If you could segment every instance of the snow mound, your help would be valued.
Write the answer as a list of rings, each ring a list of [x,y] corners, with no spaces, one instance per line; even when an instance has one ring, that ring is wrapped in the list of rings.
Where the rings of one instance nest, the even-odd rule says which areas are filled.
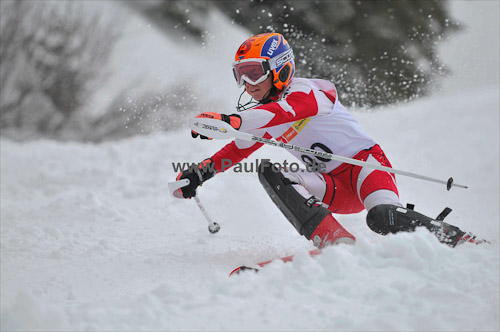
[[[1,140],[1,300],[2,330],[420,330],[495,330],[499,329],[498,154],[498,86],[462,96],[442,96],[424,100],[388,111],[354,114],[372,136],[379,138],[395,167],[438,177],[451,175],[471,188],[467,190],[454,188],[449,192],[441,185],[400,177],[398,181],[403,201],[416,203],[416,210],[435,216],[447,205],[455,209],[446,220],[491,241],[491,245],[467,245],[452,249],[441,244],[426,231],[382,237],[370,231],[364,221],[366,212],[337,219],[359,239],[354,246],[343,245],[328,249],[316,259],[305,254],[313,245],[297,234],[266,195],[255,174],[224,173],[207,182],[200,191],[200,198],[210,214],[222,227],[216,235],[208,233],[206,222],[193,201],[176,199],[168,195],[167,183],[175,179],[172,162],[196,162],[216,151],[228,142],[191,140],[189,130],[96,145],[45,141],[21,143]],[[233,278],[227,276],[236,267],[287,255],[297,253],[294,263],[273,263],[257,274],[245,273]],[[292,158],[284,151],[264,146],[250,160],[272,156],[275,161]],[[475,99],[476,112],[470,112],[467,98]]]

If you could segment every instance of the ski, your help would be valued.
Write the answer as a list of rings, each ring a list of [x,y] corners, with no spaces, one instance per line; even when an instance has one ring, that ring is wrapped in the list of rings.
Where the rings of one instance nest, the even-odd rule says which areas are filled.
[[[460,232],[452,244],[447,243],[441,239],[439,240],[447,244],[452,247],[454,247],[466,243],[477,244],[475,245],[484,244],[490,244],[490,242],[486,240],[477,238],[475,235],[469,232]],[[240,274],[240,272],[247,271],[251,271],[256,273],[260,271],[260,268],[262,268],[276,260],[276,259],[266,261],[262,262],[256,264],[256,267],[247,266],[243,265],[238,267],[229,273],[229,277]],[[295,255],[290,255],[278,259],[286,263],[293,261]],[[319,255],[322,251],[319,249],[315,249],[308,252],[311,257]],[[439,234],[436,234],[438,237],[439,239]]]
[[[440,242],[453,248],[466,243],[477,244],[475,245],[492,243],[484,239],[479,238],[471,232],[466,232],[455,226],[444,222],[445,217],[453,210],[447,207],[434,219],[431,218],[414,211],[414,204],[407,204],[406,209],[398,206],[392,206],[387,211],[386,220],[394,220],[394,218],[403,218],[412,223],[420,223],[420,225],[425,227],[438,238]],[[230,276],[238,274],[243,271],[249,271],[258,272],[263,267],[276,260],[275,259],[257,263],[257,267],[241,266],[233,270],[229,275]],[[285,263],[293,261],[294,255],[278,258]],[[311,257],[319,255],[322,251],[319,249],[315,249],[308,252]]]
[[[472,243],[477,245],[482,244],[491,244],[491,242],[487,240],[478,238],[473,233],[469,232],[464,232],[459,239],[457,243],[457,245],[459,245],[468,242],[468,243]]]
[[[277,260],[274,259],[266,261],[262,262],[256,264],[259,268],[255,267],[243,266],[238,267],[232,271],[229,275],[230,277],[234,275],[236,275],[243,271],[250,271],[257,272],[263,267]],[[295,255],[289,255],[291,256],[286,256],[278,259],[286,263],[289,262],[293,261]],[[318,249],[315,249],[308,252],[311,257],[314,257],[320,254],[322,250]]]
[[[238,267],[231,272],[230,271],[229,277],[236,275],[243,271],[249,271],[258,272],[259,270],[259,269],[251,267],[245,266],[241,266],[239,267]]]

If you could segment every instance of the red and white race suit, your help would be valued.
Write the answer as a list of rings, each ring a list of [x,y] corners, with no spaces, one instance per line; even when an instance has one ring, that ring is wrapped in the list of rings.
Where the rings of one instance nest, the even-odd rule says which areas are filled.
[[[240,130],[264,138],[274,138],[279,141],[326,152],[341,156],[362,160],[390,167],[391,165],[378,145],[360,126],[356,120],[351,116],[340,102],[334,84],[325,80],[316,79],[294,78],[288,87],[279,95],[277,100],[239,113],[242,120]],[[284,172],[283,174],[302,187],[296,189],[306,196],[314,195],[329,207],[330,211],[337,213],[355,213],[378,204],[393,204],[400,205],[394,174],[342,163],[338,161],[313,156],[293,150],[287,150],[306,165],[314,161],[325,166],[323,173],[305,172]],[[232,164],[240,162],[264,144],[236,139],[211,157],[218,171],[222,171],[222,160],[231,160]]]

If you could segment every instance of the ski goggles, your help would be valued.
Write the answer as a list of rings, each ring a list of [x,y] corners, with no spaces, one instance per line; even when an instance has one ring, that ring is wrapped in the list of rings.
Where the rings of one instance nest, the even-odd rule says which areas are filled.
[[[265,80],[269,75],[271,69],[269,63],[266,59],[244,59],[233,63],[233,73],[239,88],[242,87],[245,81],[253,85],[259,84]]]
[[[233,63],[233,73],[239,87],[243,86],[245,81],[253,85],[263,82],[269,75],[271,71],[284,65],[285,63],[294,59],[293,51],[290,49],[278,56],[269,60],[256,58],[239,60]]]

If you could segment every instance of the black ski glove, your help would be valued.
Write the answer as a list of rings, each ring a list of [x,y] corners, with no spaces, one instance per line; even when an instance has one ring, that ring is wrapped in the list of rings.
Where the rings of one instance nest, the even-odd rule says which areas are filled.
[[[214,119],[221,120],[229,124],[234,128],[238,130],[241,126],[241,118],[239,115],[235,114],[228,115],[224,114],[221,114],[213,112],[205,112],[200,114],[195,118],[209,118]],[[211,140],[212,138],[199,134],[195,131],[191,131],[191,134],[193,138],[200,137],[200,139],[206,139]]]
[[[177,180],[185,179],[189,179],[190,183],[186,186],[179,188],[184,198],[191,198],[196,196],[196,191],[197,187],[202,185],[206,181],[211,178],[215,175],[215,171],[214,166],[212,159],[208,158],[199,163],[198,168],[192,167],[186,171],[182,172],[177,176]]]

